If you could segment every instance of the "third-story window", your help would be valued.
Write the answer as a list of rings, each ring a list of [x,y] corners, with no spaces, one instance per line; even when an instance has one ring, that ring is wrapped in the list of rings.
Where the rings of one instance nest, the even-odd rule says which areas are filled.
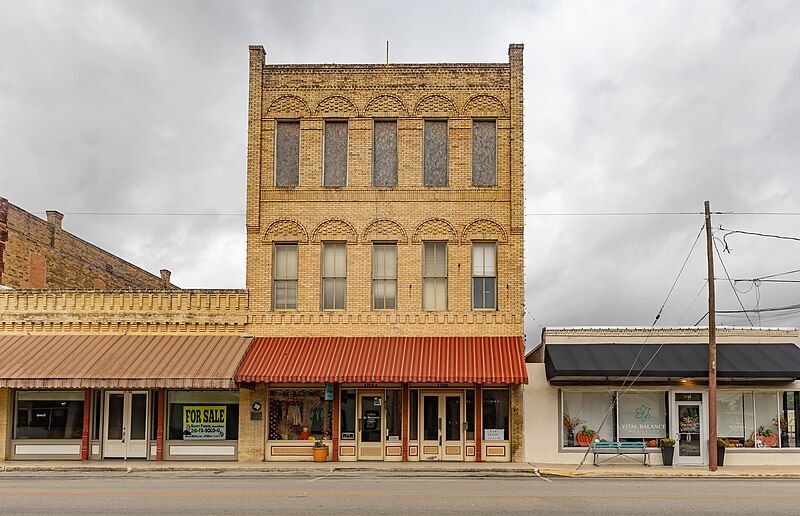
[[[447,268],[446,243],[442,242],[425,242],[423,250],[423,310],[447,310]]]
[[[425,186],[446,186],[448,183],[448,120],[424,120],[423,135],[423,182]]]
[[[397,287],[397,245],[393,243],[381,244],[373,244],[373,285],[372,289],[373,309],[396,309]]]
[[[297,244],[276,244],[274,252],[273,277],[273,307],[278,310],[296,309],[297,305],[297,266],[298,262],[297,249]]]
[[[345,309],[346,287],[346,243],[342,242],[325,242],[323,246],[322,269],[322,310]]]
[[[373,186],[384,187],[397,186],[397,120],[375,120],[373,127],[373,163],[372,178]]]
[[[497,184],[497,169],[496,160],[497,156],[496,147],[497,142],[496,137],[496,120],[481,120],[477,119],[473,120],[472,137],[472,182],[474,186],[493,186]]]
[[[326,121],[324,125],[324,167],[323,178],[324,186],[329,187],[342,187],[346,185],[347,177],[348,141],[348,125],[347,121]]]
[[[276,125],[275,148],[275,185],[281,187],[299,186],[300,139],[300,125],[299,121],[277,121]]]
[[[493,242],[474,242],[473,247],[472,274],[473,309],[496,309],[496,281],[497,277],[496,262],[496,244]]]

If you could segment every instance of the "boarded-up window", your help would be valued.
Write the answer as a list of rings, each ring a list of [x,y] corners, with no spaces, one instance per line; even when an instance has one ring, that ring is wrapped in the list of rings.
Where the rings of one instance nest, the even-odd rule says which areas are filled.
[[[375,120],[373,128],[373,186],[397,186],[397,122],[393,120]]]
[[[448,162],[448,124],[447,120],[425,120],[423,132],[423,181],[425,186],[446,186],[448,178],[447,176]]]
[[[347,175],[348,133],[348,125],[346,121],[326,121],[324,127],[324,166],[323,185],[329,187],[341,187],[346,185]]]
[[[472,181],[474,186],[492,186],[497,184],[496,161],[496,120],[473,120],[472,139]]]
[[[300,135],[300,125],[299,121],[277,121],[276,126],[275,167],[275,185],[281,187],[299,186]]]

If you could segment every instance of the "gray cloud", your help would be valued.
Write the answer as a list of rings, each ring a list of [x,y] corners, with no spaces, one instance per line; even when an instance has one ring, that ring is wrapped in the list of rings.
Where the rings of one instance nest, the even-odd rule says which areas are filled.
[[[800,212],[800,30],[800,5],[796,2],[482,2],[459,3],[405,2],[0,2],[0,9],[0,191],[13,202],[33,211],[241,212],[244,208],[248,44],[264,44],[269,62],[382,62],[388,38],[393,61],[505,61],[508,42],[526,43],[526,212],[657,211],[699,211],[705,198],[718,210]],[[697,216],[577,217],[529,215],[526,220],[527,305],[540,324],[650,324],[703,221]],[[175,283],[189,287],[241,287],[244,283],[244,219],[235,217],[94,217],[67,215],[66,228],[150,270],[171,267]],[[754,277],[800,267],[800,244],[737,235],[724,259],[732,276]],[[677,324],[702,284],[706,269],[701,241],[665,310],[663,323]],[[726,227],[798,235],[798,217],[729,215],[715,218]],[[800,302],[799,284],[761,284],[761,307]],[[729,286],[718,284],[720,309],[738,307]],[[680,323],[693,324],[705,311],[703,294]],[[755,287],[741,297],[748,309],[757,303]],[[800,324],[796,315],[763,324]],[[527,329],[533,342],[539,329],[531,318]],[[720,322],[748,323],[740,316]]]

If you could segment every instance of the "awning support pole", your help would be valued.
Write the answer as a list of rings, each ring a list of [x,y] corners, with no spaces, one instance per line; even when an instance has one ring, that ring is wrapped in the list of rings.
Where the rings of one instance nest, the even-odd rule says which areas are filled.
[[[81,460],[85,461],[89,459],[90,438],[90,427],[92,403],[92,389],[90,388],[84,390],[83,424],[82,432],[81,453]]]
[[[156,443],[156,461],[163,461],[164,449],[164,416],[166,408],[165,403],[165,388],[159,388],[157,392],[157,403],[156,410],[158,411],[157,416]]]
[[[402,383],[402,412],[401,416],[402,426],[401,433],[402,431],[402,461],[407,463],[408,459],[409,428],[410,408],[410,392],[409,383]]]
[[[709,201],[704,202],[707,249],[708,284],[708,374],[708,386],[709,420],[708,424],[709,432],[709,471],[717,471],[717,418],[716,414],[717,404],[717,375],[716,344],[714,271],[713,242],[710,207]]]
[[[475,389],[475,419],[474,423],[475,433],[475,454],[476,462],[482,462],[482,435],[483,431],[482,426],[482,384],[476,384]]]

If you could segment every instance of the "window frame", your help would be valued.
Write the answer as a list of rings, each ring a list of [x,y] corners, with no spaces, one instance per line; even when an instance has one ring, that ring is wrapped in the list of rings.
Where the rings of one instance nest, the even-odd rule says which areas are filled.
[[[371,149],[372,153],[370,162],[371,184],[373,188],[384,188],[388,189],[397,188],[399,184],[399,122],[398,118],[385,117],[372,117],[372,128]],[[394,122],[395,126],[395,185],[375,185],[375,122]]]
[[[449,258],[448,241],[433,240],[435,241],[422,241],[422,268],[421,272],[422,276],[422,288],[421,305],[422,311],[430,312],[441,311],[447,311],[449,308]],[[444,278],[445,290],[445,304],[444,308],[426,308],[425,297],[425,283],[426,279],[429,279],[425,272],[425,267],[426,249],[429,244],[442,244],[444,247],[444,276],[431,276],[430,279],[439,280]]]
[[[489,240],[476,240],[471,242],[472,246],[470,260],[470,268],[471,306],[472,310],[481,311],[498,311],[498,292],[499,274],[497,250],[497,241]],[[474,271],[475,249],[476,244],[479,245],[493,244],[494,248],[494,266],[495,272],[494,276],[475,276]],[[480,308],[475,307],[474,278],[490,278],[494,277],[493,308],[488,308],[484,307]]]
[[[297,311],[297,303],[299,280],[299,247],[297,242],[273,242],[272,263],[272,309],[275,311]],[[293,246],[295,250],[295,266],[296,276],[293,280],[284,278],[280,279],[276,277],[277,271],[277,266],[276,268],[278,247]],[[295,305],[293,308],[287,307],[278,307],[276,297],[277,290],[276,285],[278,281],[287,282],[294,281],[295,285]]]
[[[471,186],[477,188],[488,188],[497,187],[499,183],[498,156],[499,156],[498,119],[495,117],[476,117],[471,119],[470,134],[470,160]],[[474,170],[474,121],[485,122],[494,122],[495,132],[494,178],[494,184],[486,184],[476,185],[474,179],[475,179]]]
[[[323,120],[322,137],[323,141],[322,150],[322,163],[321,186],[326,189],[331,189],[344,188],[348,186],[349,180],[349,119],[345,118],[327,118]],[[343,185],[325,185],[325,160],[327,140],[326,135],[326,127],[328,123],[345,123],[347,136],[345,143],[346,147],[345,152],[345,179]]]
[[[341,311],[346,310],[347,302],[347,268],[348,264],[347,255],[347,241],[325,241],[321,242],[320,265],[320,307],[321,311]],[[336,286],[336,280],[341,278],[338,276],[325,277],[325,251],[328,246],[335,246],[341,244],[344,248],[345,263],[344,268],[345,273],[343,277],[344,281],[343,306],[340,308],[336,307],[336,294],[335,290]],[[334,308],[325,308],[325,279],[330,279],[334,280],[333,304]]]
[[[372,310],[383,311],[398,310],[398,303],[399,293],[398,288],[399,284],[398,273],[398,250],[396,241],[372,241],[371,280],[371,304]],[[393,278],[390,277],[376,278],[375,267],[375,253],[376,247],[393,247],[394,251],[394,270]],[[383,303],[384,307],[380,308],[375,306],[375,285],[376,281],[380,281],[384,283],[394,281],[395,285],[395,299],[393,308],[386,307],[386,297],[384,289]],[[384,265],[386,260],[384,255]]]
[[[273,153],[273,187],[282,189],[299,188],[301,185],[301,169],[302,147],[302,129],[301,120],[298,118],[276,118],[274,122]],[[278,185],[277,181],[278,151],[278,127],[280,123],[298,123],[298,162],[297,185]]]
[[[422,153],[421,151],[422,167],[421,182],[423,187],[428,188],[445,188],[449,187],[449,165],[450,163],[449,148],[450,137],[449,139],[450,117],[426,117],[422,119]],[[445,175],[445,180],[444,184],[430,185],[426,184],[425,161],[425,144],[426,140],[425,135],[426,132],[425,127],[427,121],[442,121],[446,123],[446,133],[447,137],[445,145],[446,154]]]

